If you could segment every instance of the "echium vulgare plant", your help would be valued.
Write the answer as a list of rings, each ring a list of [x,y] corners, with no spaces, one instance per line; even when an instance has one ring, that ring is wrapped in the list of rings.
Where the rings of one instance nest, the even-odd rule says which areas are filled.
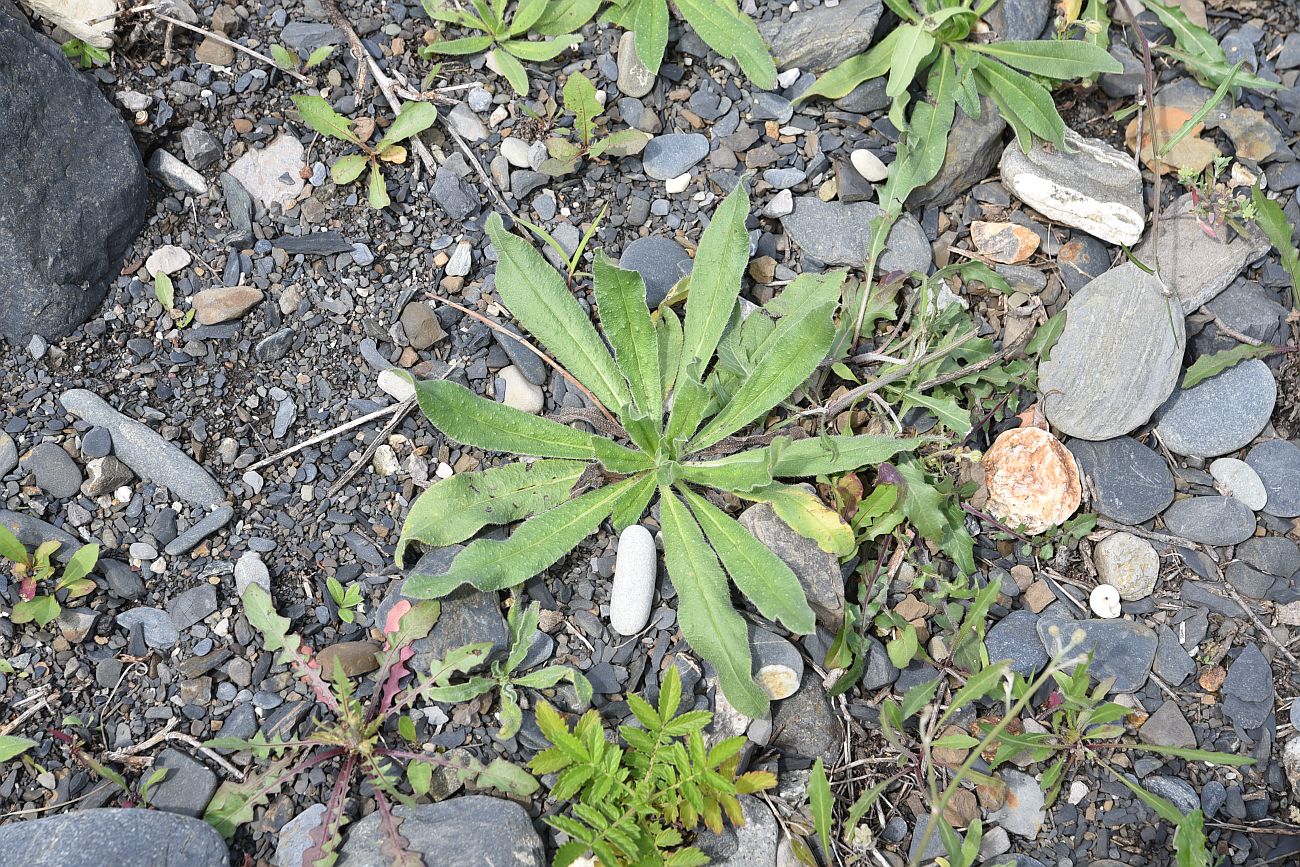
[[[593,412],[599,433],[591,433],[492,402],[451,381],[413,381],[423,413],[449,438],[468,446],[542,459],[449,478],[430,487],[412,506],[396,550],[399,566],[411,542],[437,547],[464,541],[484,527],[526,519],[504,540],[478,539],[459,552],[444,575],[412,573],[403,592],[415,598],[441,597],[466,584],[488,591],[516,586],[557,562],[610,517],[616,532],[638,521],[657,493],[668,575],[677,592],[680,628],[691,646],[717,670],[723,692],[734,707],[753,718],[765,715],[769,699],[753,678],[745,621],[733,606],[727,576],[763,616],[803,635],[814,630],[814,615],[793,570],[704,494],[711,489],[770,505],[787,523],[825,549],[844,556],[853,549],[852,531],[808,489],[778,481],[840,472],[888,460],[918,441],[865,435],[818,435],[799,439],[773,431],[737,436],[756,422],[762,422],[820,366],[832,343],[844,274],[802,275],[765,309],[742,319],[736,306],[750,247],[745,226],[750,201],[742,183],[718,207],[699,243],[682,322],[665,306],[656,322],[647,306],[642,278],[597,256],[593,270],[596,310],[612,351],[558,274],[528,242],[506,231],[497,216],[486,227],[499,256],[495,285],[508,309],[620,423],[605,423]]]

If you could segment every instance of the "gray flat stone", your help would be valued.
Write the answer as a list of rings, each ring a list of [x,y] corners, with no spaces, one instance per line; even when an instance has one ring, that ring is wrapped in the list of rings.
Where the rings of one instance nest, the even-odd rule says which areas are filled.
[[[1027,40],[1038,39],[1042,34],[1052,8],[1051,0],[1001,0],[989,9],[983,18],[1000,40]]]
[[[16,445],[11,436],[7,433],[0,432],[0,478],[4,477],[18,465],[19,461]]]
[[[1123,435],[1146,423],[1172,392],[1180,373],[1186,338],[1183,318],[1162,293],[1156,279],[1127,262],[1090,282],[1066,304],[1066,325],[1048,360],[1039,363],[1039,384],[1045,414],[1051,423],[1072,437],[1088,440],[1104,440]]]
[[[1083,620],[1068,622],[1040,619],[1038,625],[1039,636],[1049,656],[1056,657],[1068,643],[1075,630],[1084,630],[1083,641],[1071,651],[1071,656],[1094,652],[1090,673],[1094,680],[1100,681],[1110,677],[1115,678],[1109,691],[1113,693],[1131,692],[1141,687],[1146,681],[1155,657],[1158,641],[1157,634],[1145,625],[1123,620]]]
[[[1188,748],[1197,747],[1195,736],[1190,725],[1175,701],[1169,700],[1164,702],[1155,712],[1151,714],[1139,730],[1139,738],[1142,742],[1158,746]]]
[[[680,176],[688,171],[707,156],[709,152],[709,143],[707,137],[698,133],[673,133],[654,137],[647,144],[641,155],[643,167],[647,176],[657,180],[664,181]]]
[[[60,400],[65,409],[82,420],[109,429],[112,438],[115,455],[125,463],[141,478],[168,489],[172,494],[197,506],[212,507],[226,499],[223,490],[207,472],[180,449],[140,422],[127,418],[93,393],[83,389],[65,391]]]
[[[141,625],[146,644],[157,650],[167,650],[179,641],[180,635],[171,617],[164,610],[148,607],[138,607],[119,613],[116,618],[118,625],[128,632],[137,624]]]
[[[1279,517],[1288,518],[1300,516],[1300,448],[1288,441],[1279,439],[1262,442],[1251,449],[1246,458],[1246,462],[1259,476],[1267,492],[1267,500],[1263,510],[1267,514]]]
[[[635,239],[626,246],[618,262],[619,268],[639,272],[646,287],[647,304],[652,308],[657,307],[677,281],[689,271],[692,261],[682,246],[669,237],[652,235]]]
[[[1200,496],[1174,502],[1163,514],[1165,525],[1173,534],[1208,545],[1235,545],[1251,537],[1256,530],[1256,518],[1254,512],[1236,499],[1219,496]]]
[[[1180,642],[1176,633],[1169,626],[1161,625],[1157,627],[1158,643],[1152,671],[1170,686],[1178,686],[1198,670],[1196,664]]]
[[[781,219],[782,227],[802,252],[828,265],[852,265],[860,267],[868,260],[871,241],[870,222],[882,213],[880,206],[870,202],[823,202],[815,196],[803,196],[795,199],[794,212]],[[882,272],[895,271],[928,273],[933,260],[928,239],[919,223],[906,213],[894,224],[886,248],[878,263],[878,270]]]
[[[1173,501],[1175,485],[1172,473],[1163,458],[1156,452],[1131,437],[1118,437],[1112,439],[1097,441],[1073,439],[1066,444],[1080,468],[1085,486],[1099,512],[1116,521],[1131,525],[1143,523],[1162,511]]]
[[[1011,670],[1026,677],[1033,677],[1048,663],[1049,658],[1038,635],[1039,616],[1027,610],[1015,610],[988,630],[985,643],[990,662],[1005,659],[1011,660]]]
[[[1014,138],[1005,148],[1000,162],[1001,182],[1017,197],[1046,217],[1086,232],[1110,243],[1132,245],[1140,240],[1145,224],[1145,207],[1143,199],[1141,174],[1130,157],[1100,140],[1084,138],[1068,128],[1064,140],[1074,151],[1060,150],[1036,139],[1027,155]]]
[[[774,705],[773,718],[773,739],[771,745],[781,750],[814,759],[821,756],[827,764],[833,762],[842,745],[843,724],[829,703],[826,692],[819,677],[805,677],[797,693]]]
[[[1300,571],[1300,545],[1288,538],[1277,536],[1253,537],[1238,545],[1234,551],[1236,558],[1270,575],[1288,577]]]
[[[739,518],[739,522],[756,538],[770,549],[796,574],[819,621],[833,631],[842,626],[844,614],[844,582],[837,557],[821,549],[816,542],[798,533],[781,519],[769,504],[759,503],[746,508]]]
[[[233,509],[227,505],[213,510],[193,525],[177,536],[165,546],[164,553],[170,556],[176,556],[186,553],[206,538],[219,530],[227,524],[233,516]]]
[[[47,494],[56,499],[64,499],[76,496],[84,479],[80,469],[66,451],[53,442],[44,442],[36,446],[24,455],[21,462],[23,470],[34,475],[38,487]]]
[[[213,827],[198,819],[145,808],[119,809],[106,808],[73,811],[38,819],[12,823],[0,828],[0,850],[6,863],[31,867],[224,867],[230,865],[226,843]]]
[[[769,46],[780,69],[794,68],[821,73],[866,50],[870,45],[883,9],[881,0],[843,0],[836,6],[820,5],[796,13],[784,22],[778,15],[759,24],[759,30]]]
[[[1194,206],[1189,193],[1179,198],[1161,214],[1158,256],[1152,232],[1133,250],[1136,258],[1152,266],[1158,264],[1163,277],[1182,302],[1184,313],[1192,313],[1226,289],[1248,264],[1269,251],[1269,243],[1260,231],[1252,226],[1249,235],[1235,237],[1230,243],[1224,244],[1206,235],[1192,210]]]
[[[461,867],[542,867],[546,862],[542,842],[524,808],[510,801],[481,795],[468,795],[433,804],[394,807],[393,813],[401,822],[401,832],[408,841],[409,849],[420,857],[426,865],[455,865]],[[382,828],[380,814],[376,810],[349,827],[337,863],[338,867],[389,867],[392,860],[384,851],[387,837]]]
[[[1176,454],[1203,458],[1214,457],[1238,450],[1251,442],[1269,422],[1276,401],[1277,387],[1272,371],[1261,359],[1247,359],[1187,389],[1177,388],[1157,413],[1157,433],[1165,445]]]
[[[156,809],[197,818],[201,816],[217,787],[216,774],[190,755],[175,749],[166,749],[155,758],[154,767],[168,770],[166,777],[149,790],[149,803]]]

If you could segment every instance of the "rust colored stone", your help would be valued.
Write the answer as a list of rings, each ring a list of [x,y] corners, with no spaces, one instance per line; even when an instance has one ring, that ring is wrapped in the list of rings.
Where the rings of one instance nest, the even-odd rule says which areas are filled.
[[[1034,535],[1065,522],[1080,506],[1081,489],[1077,467],[1069,451],[1049,432],[1033,427],[1022,427],[1003,432],[983,458],[989,497],[987,508],[993,515],[1013,528],[1022,525],[1027,533]]]

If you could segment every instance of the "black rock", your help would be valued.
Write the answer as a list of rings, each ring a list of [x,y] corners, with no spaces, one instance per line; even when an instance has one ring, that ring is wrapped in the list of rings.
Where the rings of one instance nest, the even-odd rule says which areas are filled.
[[[462,220],[476,212],[480,206],[479,198],[469,186],[451,170],[445,166],[437,170],[431,190],[431,194],[452,220]]]
[[[348,241],[339,232],[327,230],[300,235],[286,235],[275,239],[272,244],[290,254],[321,255],[337,254],[352,251],[352,242]]]
[[[1016,610],[988,630],[986,642],[990,662],[1008,658],[1011,662],[1011,670],[1026,677],[1033,677],[1050,661],[1037,633],[1038,615],[1026,610]]]
[[[25,867],[99,867],[110,864],[116,867],[226,867],[229,863],[226,844],[214,828],[199,819],[149,809],[90,809],[9,824],[0,829],[0,858],[6,863],[21,864]]]
[[[56,43],[33,31],[19,12],[5,0],[0,3],[0,130],[0,266],[0,330],[12,343],[25,344],[33,333],[51,339],[66,335],[91,317],[119,269],[123,255],[144,222],[148,185],[140,155],[125,124],[91,79],[75,71]]]

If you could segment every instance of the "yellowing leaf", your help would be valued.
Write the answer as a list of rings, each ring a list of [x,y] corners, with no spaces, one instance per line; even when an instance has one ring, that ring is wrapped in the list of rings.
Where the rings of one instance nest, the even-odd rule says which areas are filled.
[[[744,499],[770,504],[778,516],[799,534],[816,542],[822,550],[843,557],[852,553],[855,547],[852,529],[835,510],[828,507],[811,491],[804,487],[781,485],[773,485],[756,491],[736,493]]]

